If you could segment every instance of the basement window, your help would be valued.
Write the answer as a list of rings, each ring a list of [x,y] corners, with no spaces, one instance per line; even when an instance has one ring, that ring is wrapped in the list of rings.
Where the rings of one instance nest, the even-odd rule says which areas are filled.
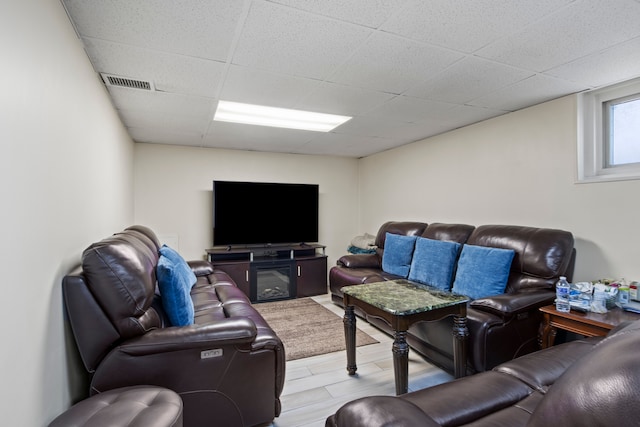
[[[584,93],[579,96],[578,129],[578,182],[593,182],[640,179],[640,78],[631,81]]]

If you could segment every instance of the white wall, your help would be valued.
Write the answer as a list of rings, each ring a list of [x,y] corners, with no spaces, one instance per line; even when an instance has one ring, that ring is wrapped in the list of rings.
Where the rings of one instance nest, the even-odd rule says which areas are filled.
[[[354,159],[333,157],[284,154],[147,144],[137,143],[135,147],[135,222],[151,227],[164,243],[171,244],[187,259],[205,259],[205,249],[212,247],[212,180],[251,181],[319,184],[319,241],[327,246],[328,264],[333,265],[338,257],[346,253],[347,245],[357,230],[357,196],[358,162]]]
[[[66,409],[86,389],[80,390],[78,365],[73,351],[68,352],[65,342],[69,338],[65,329],[60,279],[80,260],[80,253],[91,242],[106,236],[130,223],[133,217],[132,176],[133,144],[123,129],[76,36],[59,1],[20,0],[0,2],[0,51],[3,57],[0,73],[0,222],[3,231],[0,252],[3,296],[0,300],[0,335],[3,341],[0,361],[2,425],[11,426],[43,426]]]
[[[473,224],[515,224],[565,229],[572,232],[576,239],[577,257],[575,279],[584,280],[607,277],[640,280],[639,246],[640,181],[576,184],[576,96],[569,96],[503,116],[363,159],[360,163],[361,202],[359,223],[362,229],[375,230],[386,220],[421,220],[427,222],[457,222]]]

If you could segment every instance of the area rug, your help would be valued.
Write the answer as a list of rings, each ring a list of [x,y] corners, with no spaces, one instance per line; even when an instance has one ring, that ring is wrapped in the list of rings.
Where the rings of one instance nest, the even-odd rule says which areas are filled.
[[[266,320],[283,342],[287,361],[338,351],[346,349],[343,322],[342,318],[310,298],[300,298],[288,300],[254,304],[254,306]],[[358,328],[356,328],[356,346],[361,346],[379,342]]]

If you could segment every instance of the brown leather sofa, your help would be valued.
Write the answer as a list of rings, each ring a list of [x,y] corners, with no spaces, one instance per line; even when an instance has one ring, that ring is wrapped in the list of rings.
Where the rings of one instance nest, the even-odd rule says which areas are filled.
[[[330,271],[329,277],[332,300],[343,307],[342,287],[356,284],[376,282],[399,277],[382,271],[382,264],[386,233],[425,237],[430,239],[453,241],[458,243],[515,250],[505,294],[473,300],[468,304],[467,323],[469,331],[468,358],[467,369],[469,373],[487,371],[501,363],[538,349],[537,334],[541,319],[539,307],[552,303],[555,297],[554,286],[560,275],[567,276],[571,280],[575,259],[574,240],[571,233],[560,230],[508,225],[484,225],[476,227],[464,224],[405,222],[387,222],[380,227],[376,237],[376,254],[353,254],[342,256]],[[438,321],[417,323],[408,330],[407,340],[412,348],[443,369],[453,373],[453,342],[452,337],[453,317],[448,317]],[[368,321],[388,333],[392,333],[391,327],[379,319],[369,317]],[[366,315],[355,310],[361,317]]]
[[[184,402],[184,426],[222,425],[227,426],[250,426],[267,424],[280,414],[281,406],[279,398],[284,384],[285,354],[282,342],[226,273],[214,270],[207,261],[188,262],[198,279],[191,291],[195,314],[195,324],[180,327],[170,326],[156,289],[156,267],[158,263],[160,243],[152,230],[142,226],[133,226],[88,247],[83,253],[81,268],[63,278],[63,296],[69,320],[82,361],[90,377],[90,395],[134,385],[150,385],[164,387],[178,393]]]
[[[493,370],[396,397],[388,396],[371,396],[347,403],[327,419],[326,427],[370,427],[385,426],[404,427],[413,426],[434,427],[483,426],[536,427],[637,426],[640,419],[640,407],[637,403],[637,397],[640,392],[640,370],[638,366],[637,355],[640,350],[640,320],[612,332],[605,338],[600,337],[573,341],[532,353],[500,365]]]

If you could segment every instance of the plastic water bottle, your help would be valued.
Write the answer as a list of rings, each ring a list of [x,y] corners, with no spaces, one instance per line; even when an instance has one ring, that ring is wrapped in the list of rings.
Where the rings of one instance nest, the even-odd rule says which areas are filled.
[[[618,302],[620,306],[622,306],[628,304],[630,299],[630,288],[626,281],[623,278],[620,282],[618,290]]]
[[[570,286],[567,281],[565,276],[561,276],[558,281],[556,285],[556,310],[560,312],[569,312],[570,310],[569,293],[570,295]]]

